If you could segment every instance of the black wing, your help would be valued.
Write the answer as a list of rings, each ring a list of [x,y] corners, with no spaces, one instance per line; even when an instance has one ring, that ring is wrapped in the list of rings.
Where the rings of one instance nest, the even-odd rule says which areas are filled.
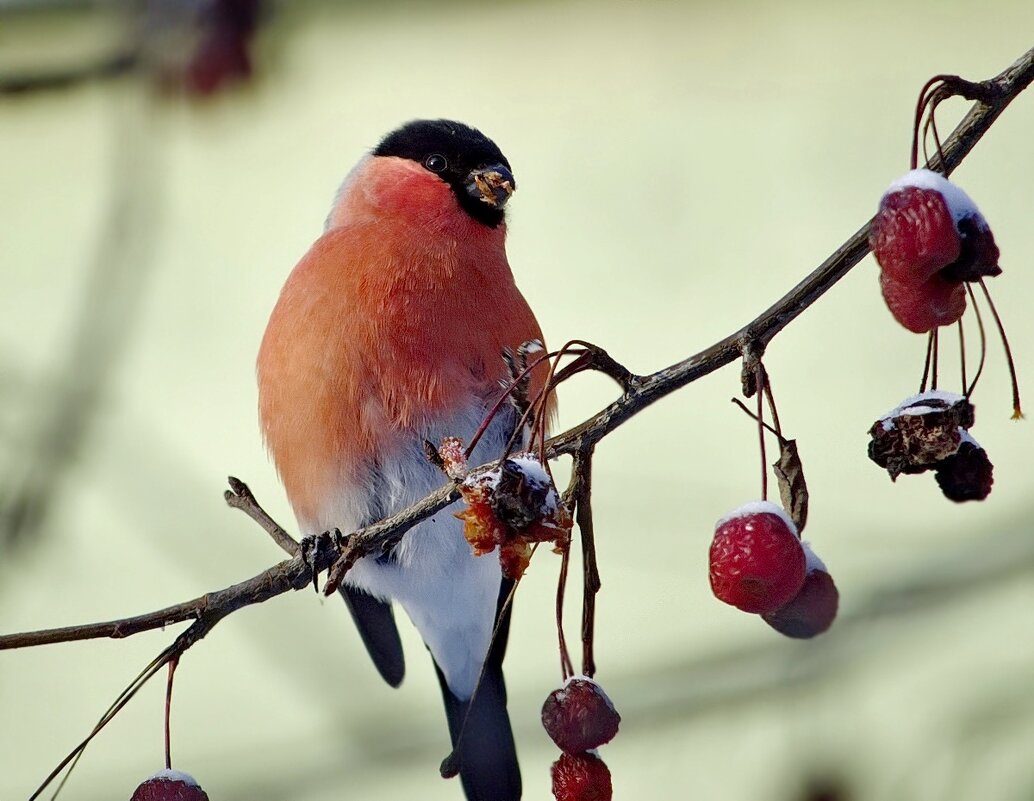
[[[379,600],[359,589],[345,585],[340,585],[339,590],[355,622],[362,640],[377,670],[387,683],[393,687],[398,687],[403,679],[405,671],[404,655],[391,603]]]

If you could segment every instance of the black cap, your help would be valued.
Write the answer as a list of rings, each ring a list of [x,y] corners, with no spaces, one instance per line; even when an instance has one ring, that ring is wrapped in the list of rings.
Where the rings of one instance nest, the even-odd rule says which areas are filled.
[[[504,219],[502,204],[497,205],[487,202],[469,189],[472,172],[501,166],[510,174],[509,162],[494,142],[475,128],[450,120],[415,120],[388,134],[373,151],[374,156],[395,156],[415,161],[444,180],[452,189],[460,206],[474,219],[490,227],[497,227]]]

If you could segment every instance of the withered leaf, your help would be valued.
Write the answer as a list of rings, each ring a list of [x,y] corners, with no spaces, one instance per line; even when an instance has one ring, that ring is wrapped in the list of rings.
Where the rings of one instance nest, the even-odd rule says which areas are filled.
[[[796,526],[799,534],[804,530],[807,519],[809,495],[803,471],[803,466],[797,450],[796,439],[780,439],[780,452],[779,459],[773,463],[773,468],[778,484],[782,504]]]

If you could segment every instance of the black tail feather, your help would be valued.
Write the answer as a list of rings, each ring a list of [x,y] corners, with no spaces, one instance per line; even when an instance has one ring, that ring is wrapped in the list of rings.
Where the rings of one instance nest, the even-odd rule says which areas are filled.
[[[522,783],[510,721],[506,707],[507,697],[502,668],[508,634],[510,613],[508,608],[504,613],[475,695],[469,701],[461,701],[450,691],[441,670],[435,665],[442,691],[453,751],[448,763],[458,768],[467,801],[518,801],[522,793]],[[500,610],[512,586],[512,582],[504,581],[500,594]]]

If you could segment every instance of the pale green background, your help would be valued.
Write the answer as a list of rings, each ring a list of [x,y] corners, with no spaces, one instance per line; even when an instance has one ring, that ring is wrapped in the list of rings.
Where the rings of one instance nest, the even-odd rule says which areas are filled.
[[[114,155],[140,160],[130,204],[154,236],[133,251],[142,278],[131,329],[85,443],[36,539],[0,564],[0,632],[120,617],[168,605],[251,576],[281,557],[267,537],[220,498],[226,473],[243,476],[278,520],[294,523],[257,435],[253,360],[266,317],[290,268],[317,235],[340,177],[385,132],[410,117],[449,116],[478,125],[502,145],[519,179],[508,238],[512,266],[551,343],[590,338],[637,372],[655,370],[723,337],[775,300],[870,216],[886,183],[906,169],[913,103],[920,84],[940,71],[979,79],[997,73],[1033,43],[1034,5],[1026,1],[880,3],[461,3],[291,8],[264,35],[265,78],[251,89],[199,105],[151,100],[129,82],[0,101],[0,468],[9,487],[29,461],[33,430],[53,393],[108,201]],[[599,675],[624,717],[620,737],[604,749],[619,799],[795,800],[812,776],[842,778],[854,799],[1034,799],[1034,541],[1031,530],[1031,424],[1009,422],[1008,381],[997,341],[977,396],[977,435],[997,465],[989,501],[960,507],[943,500],[930,475],[892,483],[865,458],[866,427],[916,387],[924,344],[890,320],[869,258],[773,343],[767,360],[786,429],[799,440],[813,497],[808,533],[842,590],[841,620],[829,634],[806,645],[781,639],[756,619],[712,599],[705,559],[714,519],[757,493],[755,430],[731,404],[739,374],[730,368],[657,405],[605,441],[598,450],[595,503],[603,584],[597,628]],[[432,668],[407,625],[409,673],[401,691],[390,691],[373,672],[340,604],[300,593],[236,614],[184,658],[175,687],[173,762],[198,776],[213,799],[460,799],[460,787],[435,776],[448,744]],[[144,664],[174,637],[173,631],[0,654],[0,799],[25,798]],[[1006,273],[992,285],[1028,387],[1032,371],[1034,93],[1012,106],[956,175],[992,223]],[[552,614],[557,559],[540,553],[520,591],[507,663],[512,712],[529,799],[546,799],[553,748],[538,724],[540,702],[559,679]],[[162,682],[154,681],[87,751],[63,798],[127,799],[138,780],[161,767]],[[65,40],[79,47],[75,32],[43,25],[5,31],[0,17],[5,66]],[[614,397],[608,382],[590,376],[563,387],[560,425],[573,424]],[[943,107],[945,132],[965,106]]]

